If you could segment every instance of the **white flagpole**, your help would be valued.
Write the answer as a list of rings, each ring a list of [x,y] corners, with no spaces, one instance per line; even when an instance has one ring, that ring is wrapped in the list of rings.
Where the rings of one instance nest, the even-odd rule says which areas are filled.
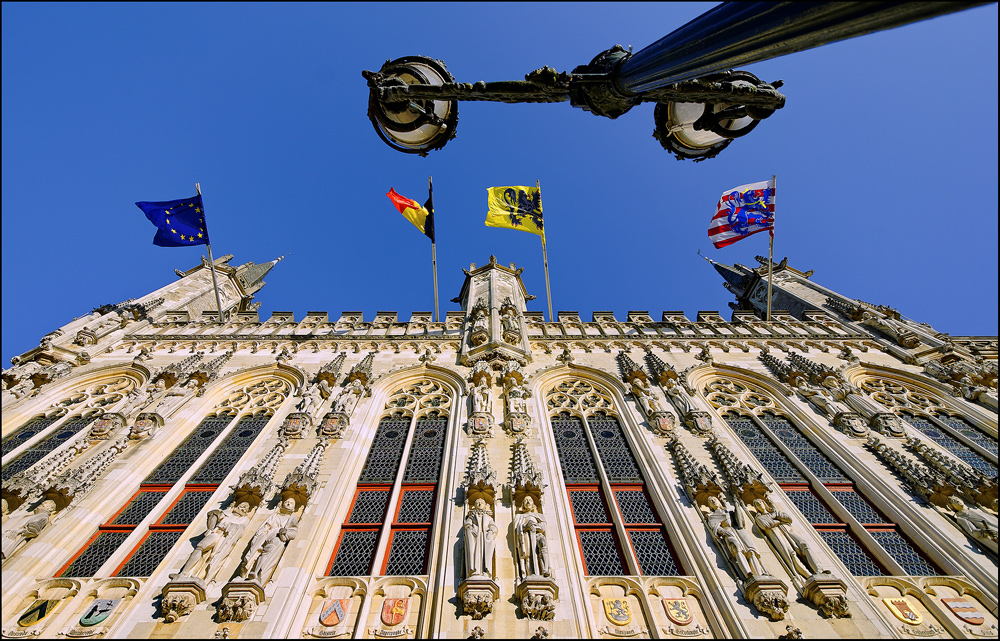
[[[769,260],[768,283],[767,322],[771,322],[772,300],[773,261],[773,250],[774,226],[772,223],[772,228],[769,235]],[[772,188],[773,192],[772,197],[775,201],[776,206],[776,175],[772,175]]]
[[[552,307],[550,283],[549,278],[549,269],[548,265],[544,229],[545,224],[543,216],[543,228],[541,236],[541,241],[543,253],[543,260],[548,303],[549,322],[554,322]],[[538,189],[539,195],[539,204],[541,209],[540,183],[536,179],[536,189]]]
[[[440,322],[438,290],[438,281],[436,257],[436,220],[432,220],[435,227],[434,232],[435,239],[432,239],[432,265],[433,273],[435,322]],[[428,180],[429,190],[429,197],[433,206],[433,198],[432,177],[429,176]]]
[[[210,244],[206,242],[207,253],[213,281],[217,303],[217,307],[220,323],[224,321],[220,294],[217,279],[215,266]],[[200,183],[196,183],[196,188],[198,197],[202,195],[200,187]],[[204,210],[204,204],[202,203],[203,210],[202,211],[203,217],[207,217]],[[207,219],[205,225],[207,231]]]

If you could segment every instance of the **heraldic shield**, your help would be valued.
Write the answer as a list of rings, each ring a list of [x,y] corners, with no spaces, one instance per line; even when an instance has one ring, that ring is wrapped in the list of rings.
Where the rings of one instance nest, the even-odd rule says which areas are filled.
[[[898,598],[884,598],[883,601],[892,613],[900,620],[911,625],[919,625],[923,620],[921,615],[916,612],[906,597],[900,597]]]
[[[682,598],[663,598],[662,603],[668,617],[674,624],[681,626],[687,625],[693,621],[693,614],[686,599]]]
[[[381,616],[381,622],[387,626],[398,625],[404,621],[408,612],[410,597],[404,598],[389,598],[385,599],[382,609]]]
[[[81,618],[78,623],[84,627],[88,627],[96,625],[107,619],[114,607],[119,603],[120,599],[96,599]]]
[[[39,622],[53,612],[55,608],[61,599],[52,599],[46,600],[40,599],[36,599],[18,620],[18,625],[22,627],[27,627]]]
[[[941,600],[958,618],[971,625],[982,625],[985,621],[985,617],[976,604],[968,599],[959,597],[961,598],[942,598]]]
[[[345,621],[350,607],[350,599],[327,598],[323,603],[320,612],[319,621],[323,626],[330,627],[337,626]]]
[[[603,602],[605,613],[609,621],[619,626],[629,624],[632,620],[632,614],[630,604],[626,598],[604,598]]]

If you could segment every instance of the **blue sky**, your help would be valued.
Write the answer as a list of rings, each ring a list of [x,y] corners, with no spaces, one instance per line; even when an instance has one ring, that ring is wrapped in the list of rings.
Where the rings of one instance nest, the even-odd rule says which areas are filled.
[[[428,176],[434,176],[441,311],[452,310],[469,262],[485,263],[491,254],[520,266],[535,311],[547,308],[539,237],[483,226],[488,186],[542,183],[554,310],[628,312],[721,310],[728,319],[731,296],[697,251],[723,262],[753,264],[754,254],[767,254],[766,233],[717,251],[707,241],[706,228],[722,190],[778,175],[775,252],[822,284],[856,298],[893,307],[952,335],[997,335],[997,4],[993,4],[747,66],[764,80],[785,80],[786,106],[711,161],[678,162],[653,140],[653,105],[641,105],[614,121],[566,105],[461,104],[457,139],[425,158],[397,153],[381,143],[366,117],[368,94],[361,69],[377,70],[386,59],[419,54],[442,59],[459,82],[514,80],[543,65],[568,71],[616,43],[640,49],[716,5],[712,3],[399,4],[3,3],[2,8],[2,362],[35,346],[42,335],[102,304],[140,296],[175,279],[173,269],[197,265],[203,248],[159,248],[150,244],[155,231],[133,202],[188,197],[201,182],[216,257],[233,252],[236,263],[286,256],[257,297],[264,318],[274,311],[361,311],[396,310],[402,319],[434,307],[429,243],[384,197],[389,188],[423,202]]]

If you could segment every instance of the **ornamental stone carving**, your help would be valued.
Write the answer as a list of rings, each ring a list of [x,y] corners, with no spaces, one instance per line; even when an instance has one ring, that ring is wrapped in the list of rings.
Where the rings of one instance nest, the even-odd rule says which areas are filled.
[[[238,572],[240,577],[256,582],[263,586],[268,582],[288,543],[295,538],[298,532],[298,520],[295,514],[297,503],[294,497],[282,498],[278,511],[270,515],[258,529],[248,545]]]
[[[45,498],[31,513],[24,513],[16,517],[10,517],[4,525],[2,543],[2,558],[5,562],[16,552],[33,539],[39,536],[52,519],[57,510],[56,500]]]
[[[181,577],[197,578],[210,582],[217,572],[220,564],[226,560],[248,524],[251,505],[247,500],[243,499],[227,510],[211,510],[207,516],[207,530],[178,573],[169,575],[172,580]]]

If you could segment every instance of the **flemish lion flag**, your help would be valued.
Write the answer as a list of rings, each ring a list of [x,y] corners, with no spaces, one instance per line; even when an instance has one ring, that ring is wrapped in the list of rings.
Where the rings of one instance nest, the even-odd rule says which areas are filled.
[[[435,239],[432,198],[429,198],[422,207],[417,201],[402,196],[391,188],[387,195],[399,212],[434,243]]]
[[[488,211],[485,225],[494,227],[520,230],[540,235],[544,238],[543,218],[540,194],[540,189],[522,186],[488,187]]]

